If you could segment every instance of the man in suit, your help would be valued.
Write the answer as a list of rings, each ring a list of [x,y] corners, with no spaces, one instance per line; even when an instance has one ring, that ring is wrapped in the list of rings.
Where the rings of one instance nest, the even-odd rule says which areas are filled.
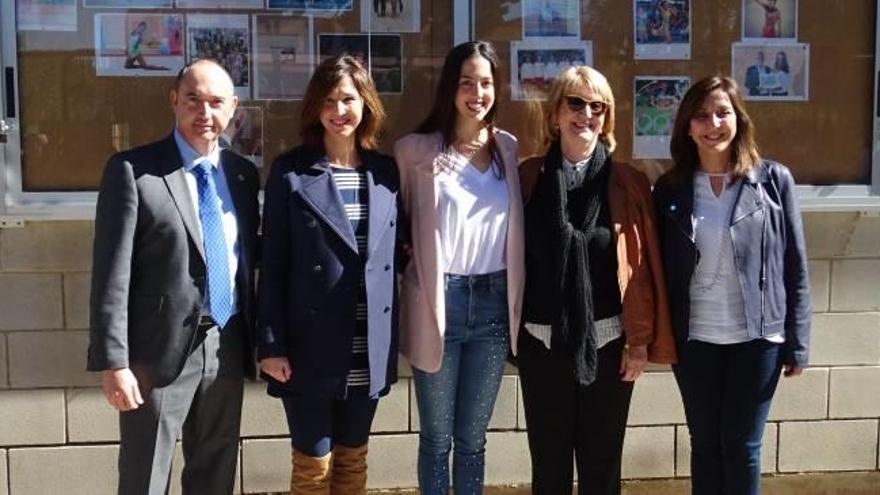
[[[756,64],[748,67],[746,72],[744,84],[750,96],[760,95],[762,93],[761,80],[762,76],[770,73],[771,69],[765,65],[765,56],[763,51],[757,51],[757,57]]]
[[[257,245],[259,179],[252,163],[217,145],[238,104],[230,76],[213,61],[198,61],[180,71],[169,98],[177,126],[168,138],[112,156],[105,169],[97,204],[91,298],[91,329],[87,368],[101,373],[105,398],[120,414],[119,494],[164,494],[169,483],[171,461],[177,437],[182,432],[185,464],[182,477],[183,492],[215,495],[233,492],[244,378],[255,376],[252,351],[254,317],[254,268]]]

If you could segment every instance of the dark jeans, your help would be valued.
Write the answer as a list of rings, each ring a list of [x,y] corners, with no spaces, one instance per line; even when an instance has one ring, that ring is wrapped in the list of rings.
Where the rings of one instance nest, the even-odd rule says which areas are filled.
[[[621,459],[626,423],[634,383],[621,381],[619,370],[625,340],[620,337],[598,350],[597,380],[584,388],[576,382],[571,358],[558,353],[552,353],[538,340],[523,329],[518,338],[519,373],[521,382],[532,464],[532,493],[538,495],[571,494],[573,481],[572,456],[576,458],[578,474],[578,494],[620,494]]]
[[[453,483],[456,495],[478,495],[483,493],[486,433],[500,385],[509,345],[509,325],[506,280],[506,271],[491,274],[471,276],[448,275],[446,279],[446,323],[443,358],[440,370],[434,373],[428,373],[418,369],[413,370],[420,422],[418,465],[419,484],[422,495],[449,495],[449,454],[454,440],[453,467]]]
[[[372,399],[367,396],[355,396],[344,399],[323,398],[299,396],[284,396],[282,400],[287,418],[293,448],[311,457],[322,457],[328,454],[336,444],[348,447],[358,447],[368,442],[371,425],[377,408],[378,399]]]
[[[678,364],[672,367],[681,392],[691,439],[692,493],[696,495],[756,495],[760,493],[760,449],[765,425],[782,366],[781,345],[758,338],[743,344],[721,345],[690,341],[679,346]]]

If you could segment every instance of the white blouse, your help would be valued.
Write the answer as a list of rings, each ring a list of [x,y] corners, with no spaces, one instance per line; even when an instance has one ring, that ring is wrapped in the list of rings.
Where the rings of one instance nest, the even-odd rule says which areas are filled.
[[[696,172],[694,180],[694,192],[693,227],[699,257],[691,280],[690,291],[690,312],[689,339],[716,344],[733,344],[749,341],[743,298],[730,235],[730,220],[739,189],[739,182],[729,183],[729,176],[725,176],[723,188],[720,195],[716,197],[710,182],[710,174]],[[782,334],[764,337],[772,342],[781,342],[785,339]]]
[[[445,273],[464,275],[486,274],[506,269],[506,246],[509,202],[507,181],[498,177],[494,165],[482,172],[462,156],[454,153],[448,153],[445,158],[450,159],[450,166],[439,173],[438,186],[439,227],[442,245],[442,264]]]

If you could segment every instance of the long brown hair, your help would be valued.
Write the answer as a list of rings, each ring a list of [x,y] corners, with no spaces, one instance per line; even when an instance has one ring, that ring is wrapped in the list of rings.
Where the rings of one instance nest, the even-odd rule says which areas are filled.
[[[360,149],[370,150],[378,147],[379,136],[386,118],[386,114],[374,84],[368,72],[357,58],[347,54],[343,54],[326,60],[317,67],[308,84],[304,98],[301,118],[300,133],[304,145],[323,148],[324,128],[319,119],[326,97],[344,77],[348,76],[357,90],[364,104],[363,117],[356,130],[356,143]]]
[[[451,147],[456,138],[455,127],[457,110],[455,104],[462,67],[465,61],[475,56],[482,57],[489,63],[496,94],[495,100],[483,120],[489,132],[488,150],[493,160],[493,165],[496,175],[503,178],[505,171],[502,154],[498,152],[494,136],[497,111],[497,95],[500,87],[499,74],[499,60],[492,44],[485,41],[468,41],[455,46],[447,55],[444,62],[432,108],[428,116],[416,129],[416,133],[427,134],[438,132],[443,136],[444,147]]]
[[[724,92],[730,100],[736,117],[737,131],[731,144],[732,173],[737,176],[745,176],[758,164],[760,159],[755,139],[755,127],[745,108],[738,85],[731,77],[711,76],[700,80],[689,88],[679,106],[671,136],[670,149],[674,164],[673,173],[680,179],[692,177],[700,162],[696,144],[689,134],[691,120],[700,112],[709,94],[716,90]]]

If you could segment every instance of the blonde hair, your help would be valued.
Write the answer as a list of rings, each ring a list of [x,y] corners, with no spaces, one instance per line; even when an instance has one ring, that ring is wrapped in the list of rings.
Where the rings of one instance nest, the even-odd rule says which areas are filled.
[[[615,117],[615,102],[612,90],[605,76],[591,67],[584,65],[571,67],[559,74],[553,81],[545,106],[545,114],[544,125],[547,145],[559,139],[559,131],[556,120],[560,105],[564,104],[563,100],[572,90],[586,88],[599,95],[602,101],[608,105],[602,130],[599,139],[607,146],[609,153],[614,151],[617,143],[614,135]]]

